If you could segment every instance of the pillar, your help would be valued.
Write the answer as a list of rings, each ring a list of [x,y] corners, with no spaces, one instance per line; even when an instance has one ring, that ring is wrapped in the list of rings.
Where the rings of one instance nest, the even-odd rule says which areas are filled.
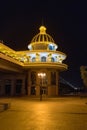
[[[27,83],[28,87],[27,85],[27,89],[28,93],[27,91],[29,97],[31,90],[31,86],[30,73],[32,72],[28,71],[28,74]]]
[[[56,96],[58,96],[58,92],[59,82],[59,73],[60,72],[56,71]]]
[[[22,80],[22,87],[21,94],[24,95],[25,95],[25,76]]]
[[[11,96],[14,96],[15,92],[15,80],[13,79],[11,79]]]
[[[48,77],[47,82],[47,86],[48,92],[48,96],[51,96],[51,78],[50,71],[48,71],[47,74],[47,79]]]
[[[40,80],[38,76],[39,71],[37,71],[36,74],[36,96],[40,96]]]

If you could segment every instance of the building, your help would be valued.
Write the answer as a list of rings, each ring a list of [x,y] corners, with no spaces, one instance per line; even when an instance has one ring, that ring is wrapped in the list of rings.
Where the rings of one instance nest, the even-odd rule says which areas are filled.
[[[27,95],[32,96],[30,95],[38,96],[41,94],[47,95],[50,96],[58,96],[58,89],[59,83],[58,81],[60,72],[63,71],[67,70],[68,66],[62,62],[66,59],[66,54],[62,53],[64,52],[57,51],[58,46],[55,43],[53,39],[50,35],[46,33],[46,29],[43,25],[39,28],[40,32],[36,35],[35,35],[28,46],[28,49],[30,50],[20,51],[16,51],[12,49],[7,46],[1,41],[0,42],[0,94],[1,96],[5,95],[9,96],[22,95]]]

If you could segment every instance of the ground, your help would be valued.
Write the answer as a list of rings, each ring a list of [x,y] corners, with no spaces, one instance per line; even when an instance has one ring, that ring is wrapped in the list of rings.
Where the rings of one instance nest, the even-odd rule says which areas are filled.
[[[87,98],[81,97],[68,97],[50,98],[46,98],[41,101],[37,98],[21,97],[17,98],[0,98],[0,102],[6,102],[10,103],[10,107],[9,109],[4,111],[0,111],[0,130],[83,130],[81,129],[87,130]]]

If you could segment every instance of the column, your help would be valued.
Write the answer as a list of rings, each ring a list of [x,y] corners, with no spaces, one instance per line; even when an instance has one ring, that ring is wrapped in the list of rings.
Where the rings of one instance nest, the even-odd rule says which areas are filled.
[[[40,96],[40,80],[38,76],[38,72],[39,73],[37,70],[36,75],[36,96]]]
[[[56,71],[56,95],[58,95],[58,91],[59,87],[58,89],[59,85],[59,73],[60,72]]]
[[[15,79],[11,79],[11,96],[14,96],[15,92]]]
[[[48,82],[47,83],[48,95],[49,96],[51,96],[51,74],[49,70],[47,73]]]
[[[32,72],[28,71],[28,73],[27,84],[28,86],[27,87],[28,95],[30,95],[31,90],[31,86],[30,73]]]
[[[25,76],[22,80],[22,89],[21,94],[24,95],[25,95]]]

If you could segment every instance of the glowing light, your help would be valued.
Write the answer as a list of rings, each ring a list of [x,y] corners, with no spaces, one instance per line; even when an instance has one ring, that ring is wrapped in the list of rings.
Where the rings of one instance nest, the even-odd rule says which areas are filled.
[[[32,42],[28,45],[28,49],[30,50],[20,51],[15,51],[2,43],[0,43],[0,53],[2,57],[6,57],[5,58],[17,63],[23,66],[27,67],[43,65],[43,66],[47,66],[47,67],[53,64],[56,68],[57,67],[61,66],[61,70],[62,68],[64,69],[65,67],[65,70],[67,65],[63,64],[62,61],[66,59],[66,55],[63,53],[59,51],[56,51],[56,50],[58,47],[55,43],[53,39],[50,35],[46,33],[46,27],[42,26],[39,28],[40,32],[36,35],[35,35],[31,41]],[[44,74],[39,75],[43,77],[46,75]],[[41,63],[42,62],[44,63]]]
[[[40,30],[40,34],[45,34],[46,32],[46,28],[43,26],[42,26],[38,29]]]
[[[38,77],[41,78],[45,77],[46,75],[46,73],[38,73]]]

